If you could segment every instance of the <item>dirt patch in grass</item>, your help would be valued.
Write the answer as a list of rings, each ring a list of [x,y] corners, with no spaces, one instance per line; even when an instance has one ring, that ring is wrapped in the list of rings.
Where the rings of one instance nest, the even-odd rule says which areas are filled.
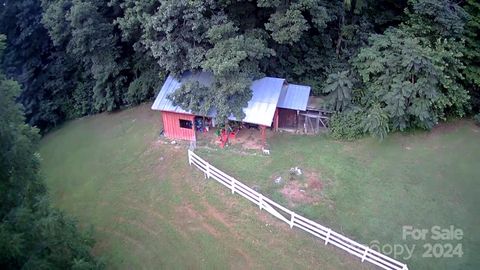
[[[283,196],[288,200],[289,204],[293,206],[299,204],[318,204],[324,199],[323,190],[325,186],[325,182],[321,180],[317,173],[311,172],[306,172],[304,175],[304,180],[293,180],[296,178],[292,177],[288,180],[280,191]]]
[[[226,148],[237,148],[247,150],[260,150],[264,147],[260,130],[253,128],[242,128],[235,136],[235,138],[229,138]],[[216,134],[216,129],[211,129],[210,131],[203,133],[196,132],[197,142],[197,146],[201,147],[205,145],[215,147],[220,147],[220,142],[218,137]],[[266,131],[266,137],[268,143],[269,139],[275,135],[275,133],[268,129]]]

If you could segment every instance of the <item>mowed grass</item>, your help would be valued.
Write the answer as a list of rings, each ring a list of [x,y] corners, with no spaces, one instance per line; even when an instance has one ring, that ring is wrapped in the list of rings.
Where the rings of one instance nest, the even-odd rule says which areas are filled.
[[[198,150],[199,154],[216,166],[251,185],[259,185],[264,193],[285,204],[289,203],[280,192],[282,186],[278,187],[273,180],[279,175],[284,175],[291,168],[297,166],[308,172],[315,172],[324,184],[323,199],[319,204],[299,203],[294,205],[295,210],[364,244],[378,246],[388,253],[397,244],[396,258],[407,263],[411,269],[480,269],[480,227],[480,128],[467,121],[458,121],[444,124],[430,132],[422,132],[392,135],[382,142],[367,138],[351,143],[334,141],[325,137],[278,135],[270,140],[271,156],[253,155],[240,155],[220,150]],[[402,226],[412,226],[419,229],[430,229],[435,225],[447,230],[451,225],[463,231],[464,237],[460,240],[433,240],[430,231],[424,240],[402,239]],[[444,257],[450,245],[461,245],[463,254],[459,257]],[[435,253],[439,258],[426,258],[428,245],[440,244]],[[406,251],[402,253],[399,246],[413,248],[413,257],[409,257]]]
[[[298,269],[371,269],[372,266],[330,245],[325,247],[322,242],[298,230],[293,230],[213,181],[204,179],[202,174],[188,166],[185,147],[165,144],[157,139],[161,125],[160,114],[149,109],[149,104],[120,112],[95,116],[69,122],[42,140],[40,152],[43,159],[42,168],[53,200],[56,206],[77,217],[82,225],[94,224],[97,243],[94,252],[104,257],[109,269],[252,269],[265,268]],[[467,120],[443,125],[431,132],[419,132],[406,135],[396,134],[381,142],[368,138],[352,143],[334,141],[324,136],[313,137],[277,134],[270,140],[271,156],[238,151],[202,149],[195,151],[214,165],[250,185],[259,187],[263,193],[316,221],[367,245],[376,240],[383,247],[402,245],[415,246],[412,258],[405,259],[406,253],[397,254],[397,259],[406,262],[410,269],[480,269],[477,255],[480,251],[479,215],[480,195],[480,129]],[[315,203],[292,203],[280,193],[282,186],[273,182],[277,175],[288,175],[288,170],[296,165],[305,172],[314,173],[322,183],[321,200]],[[452,241],[416,241],[402,238],[402,228],[405,224],[421,229],[429,229],[435,225],[445,228],[451,225],[464,231],[464,239]],[[426,243],[462,245],[463,254],[462,258],[423,258]]]
[[[105,260],[108,269],[288,269],[373,269],[370,265],[360,263],[358,259],[330,246],[325,247],[322,242],[300,231],[291,229],[248,202],[210,180],[205,180],[201,174],[188,165],[185,147],[164,144],[157,139],[161,124],[159,112],[150,111],[150,103],[116,113],[98,115],[69,122],[43,139],[39,150],[42,158],[42,172],[45,177],[54,205],[77,217],[82,227],[94,226],[97,243],[93,251]],[[236,156],[228,156],[233,160],[237,160]],[[245,164],[242,159],[237,166]]]

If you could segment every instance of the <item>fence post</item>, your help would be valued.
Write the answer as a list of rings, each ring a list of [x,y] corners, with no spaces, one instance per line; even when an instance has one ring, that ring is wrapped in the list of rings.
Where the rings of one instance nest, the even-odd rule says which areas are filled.
[[[191,158],[192,160],[191,151],[191,150],[188,150],[188,160],[190,167],[192,163]]]
[[[371,248],[367,247],[366,248],[361,260],[363,262],[365,260],[366,256],[370,249]]]
[[[206,170],[205,179],[210,178],[210,164],[208,163],[206,163]]]
[[[327,245],[331,234],[331,229],[329,228],[327,232],[327,235],[325,241],[325,245]]]
[[[233,195],[235,191],[235,179],[231,179],[231,191]]]
[[[263,207],[263,195],[261,194],[259,194],[259,207],[261,211]]]
[[[295,213],[293,212],[291,212],[291,218],[289,226],[290,224],[290,228],[293,228],[295,216]]]

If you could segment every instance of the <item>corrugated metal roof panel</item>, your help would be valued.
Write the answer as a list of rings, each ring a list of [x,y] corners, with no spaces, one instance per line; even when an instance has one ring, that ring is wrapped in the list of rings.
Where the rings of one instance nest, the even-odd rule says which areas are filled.
[[[252,92],[252,99],[248,102],[248,106],[243,109],[246,116],[242,121],[249,123],[270,126],[272,122],[283,85],[285,80],[280,78],[267,77],[253,81],[251,86]],[[181,81],[179,81],[170,75],[165,82],[156,98],[152,107],[153,110],[158,110],[175,112],[180,113],[191,113],[184,110],[178,106],[173,106],[171,100],[167,98],[170,93],[172,93],[181,87],[182,82],[190,80],[196,80],[208,87],[213,81],[213,76],[211,73],[201,72],[199,73],[185,73],[182,77]],[[208,116],[214,117],[216,114],[215,109],[208,113]],[[232,115],[229,119],[236,120]]]
[[[282,88],[282,91],[278,102],[277,107],[281,108],[297,110],[305,111],[306,110],[310,94],[311,87],[307,86],[292,84],[288,84]]]
[[[191,113],[184,110],[178,106],[174,106],[171,101],[171,100],[167,98],[169,94],[174,92],[181,87],[182,83],[186,81],[194,80],[205,86],[211,85],[213,81],[213,74],[205,72],[201,72],[197,73],[186,72],[182,77],[180,81],[175,78],[171,75],[168,76],[160,91],[155,100],[151,108],[154,110],[168,111],[180,113]]]

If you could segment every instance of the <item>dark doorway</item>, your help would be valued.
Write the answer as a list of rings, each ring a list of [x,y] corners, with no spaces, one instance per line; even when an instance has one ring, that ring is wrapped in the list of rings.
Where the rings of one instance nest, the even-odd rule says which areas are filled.
[[[285,109],[279,108],[278,111],[278,128],[282,128],[295,129],[297,128],[298,121],[297,116],[297,111],[295,110]]]

